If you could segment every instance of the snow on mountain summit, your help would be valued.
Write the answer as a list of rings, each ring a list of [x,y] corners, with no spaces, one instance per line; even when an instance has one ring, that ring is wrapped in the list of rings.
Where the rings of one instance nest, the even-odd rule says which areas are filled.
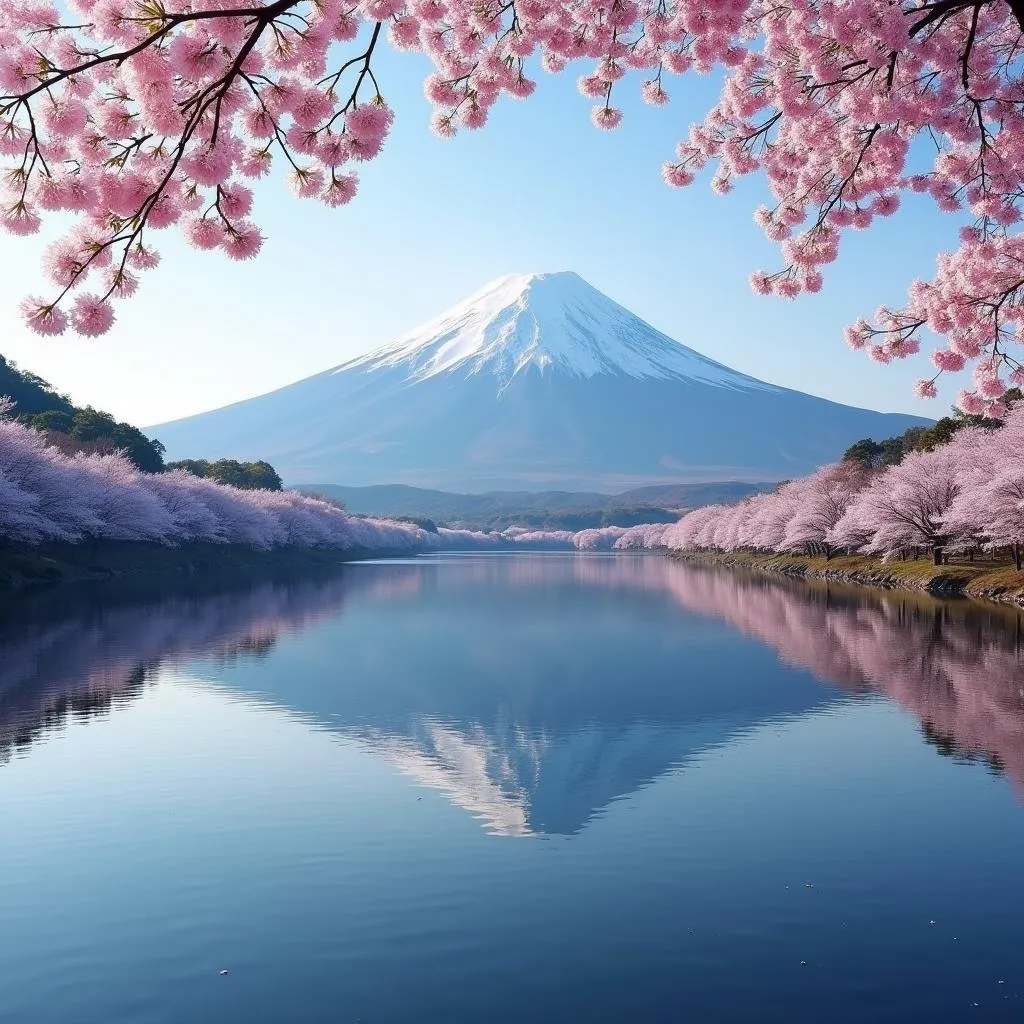
[[[535,366],[541,373],[554,369],[585,379],[604,373],[638,378],[676,378],[733,388],[762,389],[770,387],[711,360],[667,337],[597,290],[572,271],[502,276],[439,316],[382,348],[340,366],[335,372],[405,367],[411,380],[424,380],[445,372],[461,370],[468,374],[493,374],[503,388],[519,373]]]

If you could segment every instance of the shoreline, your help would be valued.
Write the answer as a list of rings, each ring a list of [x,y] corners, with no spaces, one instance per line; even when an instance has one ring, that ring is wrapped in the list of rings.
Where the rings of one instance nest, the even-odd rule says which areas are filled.
[[[147,542],[105,542],[97,544],[53,544],[34,546],[0,545],[0,594],[27,588],[113,579],[142,578],[167,575],[184,576],[222,572],[264,572],[281,569],[294,570],[337,567],[367,560],[391,560],[436,554],[471,553],[584,553],[571,548],[512,546],[476,549],[418,547],[406,550],[342,549],[286,547],[264,551],[239,545],[195,544],[167,547]],[[621,553],[661,554],[651,550]]]
[[[865,555],[837,555],[828,560],[823,557],[782,554],[760,555],[744,552],[672,552],[667,556],[679,561],[755,570],[770,575],[839,582],[883,590],[903,589],[927,593],[940,598],[959,598],[1024,606],[1024,572],[1018,572],[1013,565],[988,562],[964,562],[935,566],[929,560],[885,562]]]
[[[233,545],[197,544],[168,547],[139,542],[106,542],[96,545],[74,544],[55,544],[36,546],[0,546],[0,593],[27,588],[112,579],[168,575],[187,576],[220,572],[331,567],[371,558],[405,557],[409,552],[299,548],[282,548],[265,551]]]

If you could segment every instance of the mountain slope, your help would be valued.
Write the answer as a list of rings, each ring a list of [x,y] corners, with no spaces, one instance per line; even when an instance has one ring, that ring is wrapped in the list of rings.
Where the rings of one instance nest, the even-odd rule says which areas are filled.
[[[192,457],[266,458],[292,483],[405,484],[472,491],[509,488],[619,491],[648,485],[731,479],[773,480],[803,473],[841,454],[850,443],[864,436],[891,436],[923,420],[856,409],[763,383],[728,368],[666,337],[571,273],[502,277],[446,313],[379,350],[272,393],[208,413],[154,428],[174,459]]]

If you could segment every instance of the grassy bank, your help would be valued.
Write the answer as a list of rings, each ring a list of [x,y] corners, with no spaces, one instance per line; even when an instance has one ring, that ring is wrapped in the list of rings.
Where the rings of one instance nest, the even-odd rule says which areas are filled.
[[[941,566],[934,566],[930,559],[885,562],[865,555],[825,557],[792,555],[760,555],[749,553],[674,552],[672,556],[681,560],[737,566],[790,576],[841,581],[884,588],[904,588],[923,591],[939,596],[961,596],[1024,604],[1024,572],[1018,572],[1012,562],[974,561],[955,559]]]
[[[0,545],[0,588],[7,589],[29,585],[167,573],[188,574],[207,572],[334,565],[373,556],[375,552],[354,550],[319,550],[295,548],[260,551],[240,546],[208,544],[199,544],[168,547],[153,544],[105,542],[97,544],[55,544],[29,547]]]

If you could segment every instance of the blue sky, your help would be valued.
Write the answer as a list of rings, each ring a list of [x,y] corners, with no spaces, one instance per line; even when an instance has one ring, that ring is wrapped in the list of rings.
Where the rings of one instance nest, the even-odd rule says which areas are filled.
[[[883,302],[900,303],[911,278],[931,274],[936,251],[956,244],[956,223],[922,199],[865,233],[848,235],[839,264],[827,271],[824,292],[791,302],[756,297],[746,281],[751,270],[778,266],[777,252],[753,223],[753,210],[766,196],[763,180],[748,178],[729,198],[715,197],[704,178],[682,192],[663,186],[659,166],[715,96],[715,81],[690,75],[667,83],[673,102],[658,110],[638,101],[639,80],[625,80],[618,92],[627,117],[616,133],[598,132],[589,121],[590,103],[575,91],[576,73],[540,77],[538,90],[528,102],[502,100],[485,129],[445,142],[432,137],[421,83],[428,66],[423,58],[386,52],[379,77],[384,94],[397,112],[396,126],[382,156],[362,169],[360,193],[349,207],[333,211],[291,196],[283,179],[273,176],[258,192],[256,214],[269,239],[258,261],[238,266],[219,254],[194,252],[172,231],[153,235],[165,259],[160,269],[145,276],[136,298],[119,305],[119,321],[105,338],[38,339],[22,328],[16,306],[23,294],[41,291],[38,262],[44,239],[0,239],[0,351],[74,397],[139,424],[151,424],[256,395],[345,361],[421,323],[502,274],[570,269],[676,340],[764,380],[856,405],[935,416],[945,413],[957,388],[948,386],[933,403],[913,397],[912,382],[930,370],[925,357],[883,368],[845,347],[841,328]]]

